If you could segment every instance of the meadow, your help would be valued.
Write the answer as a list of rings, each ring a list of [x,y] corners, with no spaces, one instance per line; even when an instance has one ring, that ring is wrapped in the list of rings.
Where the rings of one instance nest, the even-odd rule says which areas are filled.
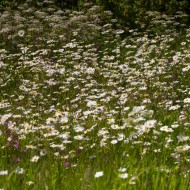
[[[79,10],[60,9],[48,1],[49,6],[38,8],[31,5],[31,0],[14,8],[6,7],[6,10],[0,13],[0,171],[0,189],[7,190],[130,190],[190,190],[190,61],[190,37],[189,16],[182,12],[178,12],[174,15],[168,15],[149,11],[142,17],[136,19],[136,28],[130,28],[114,17],[111,11],[102,9],[103,7],[87,3]]]

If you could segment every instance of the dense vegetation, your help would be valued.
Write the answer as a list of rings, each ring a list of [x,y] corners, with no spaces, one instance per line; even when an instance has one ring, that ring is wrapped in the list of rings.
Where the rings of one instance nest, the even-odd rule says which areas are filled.
[[[167,7],[162,10],[151,3],[138,9],[133,21],[125,23],[125,18],[116,14],[115,10],[110,11],[103,1],[77,1],[72,1],[72,6],[53,1],[31,1],[2,1],[0,17],[0,142],[0,188],[6,190],[12,189],[61,190],[126,190],[188,190],[190,185],[190,119],[189,115],[190,111],[190,38],[189,15],[182,11],[182,5],[173,13]],[[129,21],[136,6],[129,8],[133,3],[146,1],[131,1],[124,7],[132,13],[125,15]],[[122,1],[104,1],[106,3],[116,3],[118,7]]]
[[[132,27],[138,27],[138,24],[136,24],[136,19],[140,17],[144,17],[147,11],[157,11],[161,13],[171,14],[175,14],[178,11],[183,11],[188,14],[190,14],[190,4],[188,0],[118,0],[64,0],[34,0],[36,1],[28,0],[2,0],[0,5],[2,5],[2,8],[8,6],[15,8],[18,4],[27,2],[33,6],[37,7],[39,6],[48,7],[50,3],[51,4],[58,6],[63,9],[68,8],[74,10],[80,10],[86,2],[87,3],[93,3],[97,5],[105,7],[104,8],[104,9],[112,11],[115,17],[122,20],[124,26],[127,22]]]

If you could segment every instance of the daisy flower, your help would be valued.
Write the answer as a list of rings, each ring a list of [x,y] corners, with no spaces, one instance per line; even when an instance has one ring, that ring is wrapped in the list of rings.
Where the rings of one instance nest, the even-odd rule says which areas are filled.
[[[123,179],[129,178],[128,177],[128,173],[122,173],[118,175],[120,176],[119,177]]]
[[[146,121],[144,125],[148,128],[153,128],[156,124],[157,121],[155,120],[150,120]]]
[[[98,171],[100,172],[96,172],[94,176],[96,178],[98,178],[104,175],[103,171]]]
[[[24,30],[20,30],[19,32],[18,30],[18,34],[20,37],[24,37],[25,33],[25,31]]]
[[[39,160],[39,156],[34,156],[33,159],[32,157],[30,161],[33,162],[37,162]]]
[[[2,170],[1,172],[0,170],[0,175],[7,175],[8,174],[8,170]]]
[[[173,132],[173,129],[168,127],[169,126],[164,126],[160,128],[160,131],[169,132]]]
[[[185,98],[183,102],[186,103],[190,103],[190,98]]]

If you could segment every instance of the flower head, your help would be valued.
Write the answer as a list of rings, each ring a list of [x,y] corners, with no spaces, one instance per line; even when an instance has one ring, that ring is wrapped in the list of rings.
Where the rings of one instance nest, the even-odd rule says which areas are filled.
[[[118,175],[120,176],[119,177],[123,179],[129,178],[128,177],[128,173],[122,173]]]
[[[3,170],[5,171],[0,171],[0,175],[7,175],[8,174],[8,170]]]
[[[24,30],[20,30],[19,32],[18,30],[18,34],[20,37],[24,37],[25,33],[25,31]]]
[[[185,98],[183,102],[186,103],[190,103],[190,98]]]
[[[39,160],[39,156],[34,156],[33,159],[32,157],[30,161],[33,162],[37,162]]]
[[[103,171],[98,171],[100,172],[96,172],[94,176],[96,178],[98,178],[104,175]]]

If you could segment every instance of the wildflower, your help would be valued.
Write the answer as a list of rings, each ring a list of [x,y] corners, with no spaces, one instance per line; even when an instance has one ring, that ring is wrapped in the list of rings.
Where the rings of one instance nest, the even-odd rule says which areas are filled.
[[[48,125],[51,125],[55,123],[56,122],[55,118],[48,118],[46,121],[47,126]]]
[[[112,144],[117,144],[118,142],[119,141],[115,139],[110,142]]]
[[[104,175],[103,171],[98,171],[100,172],[96,172],[94,176],[96,178],[98,178]]]
[[[168,127],[169,126],[164,126],[159,129],[162,131],[169,132],[173,132],[173,129]]]
[[[88,101],[87,104],[88,107],[93,108],[91,107],[96,107],[97,106],[97,102],[95,101]]]
[[[179,127],[179,124],[172,124],[171,126],[172,128],[176,128]]]
[[[129,184],[132,184],[130,185],[136,184],[135,180],[138,178],[135,176],[134,176],[130,179]]]
[[[185,98],[183,102],[186,103],[190,103],[190,98]]]
[[[122,93],[124,94],[121,94],[120,100],[121,104],[125,104],[127,100],[127,96],[129,95]]]
[[[176,110],[181,107],[178,105],[176,105],[174,106],[169,107],[169,110]]]
[[[73,137],[75,138],[73,139],[78,140],[82,140],[83,139],[83,135],[78,135]]]
[[[120,141],[122,141],[125,137],[126,136],[122,133],[119,133],[118,136],[117,140]]]
[[[116,34],[120,34],[124,33],[124,30],[120,29],[119,29],[115,31]]]
[[[35,183],[32,181],[27,181],[29,182],[25,182],[29,185],[31,185]]]
[[[182,72],[185,72],[189,70],[190,68],[190,66],[186,66],[188,67],[184,67],[182,70]]]
[[[22,174],[26,171],[22,168],[18,167],[15,169],[15,173],[18,174]]]
[[[156,153],[161,152],[161,150],[159,149],[154,149],[153,151]]]
[[[37,148],[37,147],[31,144],[30,145],[26,145],[26,149],[32,149],[32,150]]]
[[[128,177],[128,173],[122,173],[118,175],[120,176],[119,177],[123,179],[129,178]]]
[[[109,133],[108,130],[107,130],[104,128],[100,129],[98,132],[98,136],[103,136]]]
[[[21,161],[19,157],[15,158],[12,160],[17,163],[19,163]]]
[[[188,141],[189,140],[189,136],[178,135],[177,137],[179,141],[179,142]]]
[[[54,154],[55,156],[59,156],[60,153],[59,152],[55,152]]]
[[[108,124],[114,124],[115,123],[115,119],[113,118],[109,118],[108,120]]]
[[[135,106],[134,108],[133,106],[133,110],[127,115],[130,117],[142,111],[144,111],[145,107],[146,106]]]
[[[156,124],[157,121],[155,120],[150,120],[146,121],[144,125],[148,128],[153,128]]]
[[[0,170],[0,175],[8,175],[8,170],[2,170],[1,172]]]
[[[18,34],[20,37],[24,37],[25,31],[24,30],[20,30],[19,32],[18,30]]]
[[[111,129],[117,130],[115,129],[120,129],[120,128],[117,124],[113,124],[112,126],[111,124]]]
[[[124,168],[119,168],[118,172],[119,171],[120,172],[124,172],[128,169]]]
[[[8,120],[6,119],[8,119],[13,115],[11,114],[6,114],[2,116],[1,117],[0,123],[3,124]]]
[[[182,42],[181,44],[182,46],[186,45],[186,42]]]
[[[106,140],[108,139],[104,138],[100,141],[100,146],[103,147],[105,147],[107,145]]]
[[[87,74],[94,74],[95,70],[94,68],[90,67],[86,70]]]
[[[82,132],[84,129],[85,128],[79,125],[76,126],[74,126],[74,127],[75,132]]]
[[[71,166],[71,163],[68,162],[64,162],[64,167],[68,167]]]
[[[63,123],[67,123],[68,121],[68,117],[65,116],[61,118],[60,122]]]
[[[59,111],[58,110],[55,114],[55,117],[58,118],[62,117],[62,113]]]
[[[20,144],[18,140],[14,140],[14,141],[13,145],[15,149],[18,149],[20,145]]]
[[[60,138],[64,139],[68,139],[70,136],[70,132],[66,132],[64,133],[59,135]]]
[[[46,149],[42,149],[41,151],[40,149],[40,154],[41,156],[45,156],[47,153]]]
[[[138,131],[138,134],[148,133],[150,130],[146,125],[141,125],[137,127]]]
[[[176,147],[175,151],[179,153],[182,152],[189,151],[190,147],[190,146],[186,144],[181,146]]]
[[[33,162],[37,162],[39,160],[39,156],[34,156],[33,159],[32,157],[30,161]]]

